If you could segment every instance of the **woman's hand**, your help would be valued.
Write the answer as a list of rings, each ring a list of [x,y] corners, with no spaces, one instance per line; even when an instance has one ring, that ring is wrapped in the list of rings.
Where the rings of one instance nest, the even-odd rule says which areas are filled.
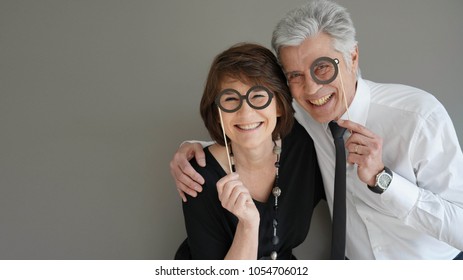
[[[220,179],[217,183],[217,188],[219,199],[223,207],[236,216],[243,225],[248,226],[258,226],[260,219],[259,213],[255,205],[248,189],[244,186],[237,173],[232,173]]]

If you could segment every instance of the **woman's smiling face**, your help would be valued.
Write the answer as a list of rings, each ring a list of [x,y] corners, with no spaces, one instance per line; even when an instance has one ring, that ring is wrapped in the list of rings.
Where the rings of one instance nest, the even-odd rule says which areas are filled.
[[[279,113],[277,109],[275,97],[273,98],[269,105],[262,109],[255,109],[249,106],[246,100],[242,100],[242,106],[235,112],[222,112],[222,116],[224,127],[226,134],[235,145],[239,145],[248,148],[253,148],[258,146],[272,138],[272,133],[275,129]],[[235,79],[227,78],[222,83],[221,90],[228,89],[233,89],[239,92],[244,97],[251,87],[256,85],[249,85]]]

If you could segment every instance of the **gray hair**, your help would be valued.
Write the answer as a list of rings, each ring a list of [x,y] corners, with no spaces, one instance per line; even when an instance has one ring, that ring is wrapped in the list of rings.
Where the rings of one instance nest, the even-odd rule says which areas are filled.
[[[356,32],[349,14],[345,8],[333,2],[325,0],[314,0],[306,4],[287,13],[285,17],[279,22],[273,32],[272,39],[272,46],[279,59],[279,52],[281,47],[290,46],[298,46],[307,38],[315,36],[320,33],[324,33],[328,35],[332,38],[333,48],[337,51],[341,52],[345,60],[349,67],[351,62],[351,53],[355,50],[357,43],[355,36]]]

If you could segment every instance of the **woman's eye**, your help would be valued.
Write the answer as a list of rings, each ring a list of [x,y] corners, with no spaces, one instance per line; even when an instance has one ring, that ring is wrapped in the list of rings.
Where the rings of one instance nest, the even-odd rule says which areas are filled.
[[[226,97],[225,100],[225,102],[233,102],[238,100],[238,98],[234,97]]]

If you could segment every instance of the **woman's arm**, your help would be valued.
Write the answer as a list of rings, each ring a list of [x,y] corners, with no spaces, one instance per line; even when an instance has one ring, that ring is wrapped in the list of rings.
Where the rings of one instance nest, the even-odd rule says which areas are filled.
[[[226,259],[257,259],[258,245],[258,240],[260,216],[256,207],[248,190],[239,179],[239,175],[235,172],[224,177],[217,182],[217,189],[219,198],[222,206],[233,214],[238,218],[238,222],[233,242],[225,258]]]
[[[207,168],[201,168],[193,160],[192,162],[194,169],[205,178],[204,190],[194,199],[190,197],[186,202],[183,202],[183,210],[189,245],[193,259],[256,259],[258,250],[258,240],[260,217],[256,207],[247,189],[240,182],[237,174],[227,175],[217,182],[222,174],[214,169],[214,162],[210,162]]]

